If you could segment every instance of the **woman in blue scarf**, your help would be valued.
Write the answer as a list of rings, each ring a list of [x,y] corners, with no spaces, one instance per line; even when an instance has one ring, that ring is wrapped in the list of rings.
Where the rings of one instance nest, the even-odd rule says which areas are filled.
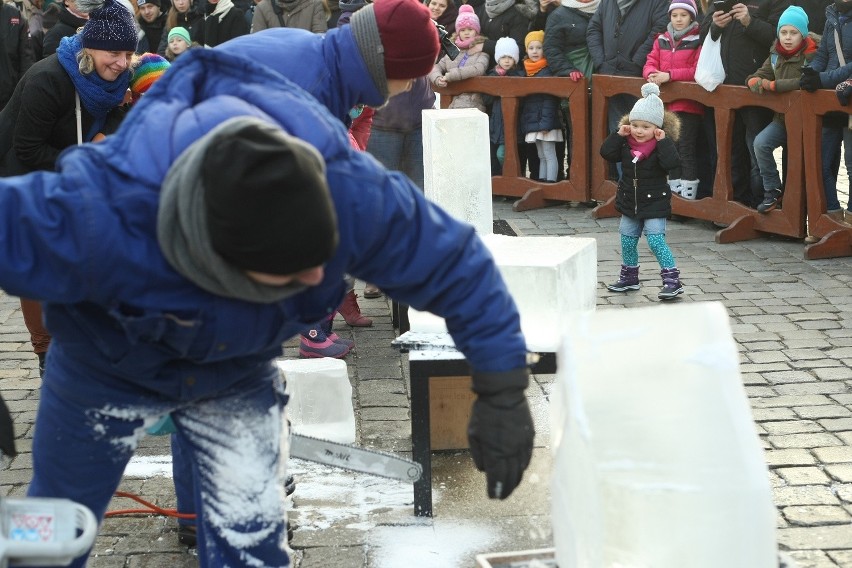
[[[9,102],[0,114],[0,176],[18,175],[40,170],[54,170],[56,160],[62,150],[77,143],[90,141],[100,132],[104,131],[111,114],[124,100],[130,77],[130,60],[137,46],[137,31],[133,16],[125,7],[114,0],[107,0],[90,7],[88,21],[80,33],[62,39],[56,53],[34,64],[20,80]],[[51,337],[42,325],[41,308],[37,302],[21,300],[22,308],[34,351],[38,355],[41,373]],[[79,122],[76,109],[80,106]],[[78,1],[81,11],[85,5]]]

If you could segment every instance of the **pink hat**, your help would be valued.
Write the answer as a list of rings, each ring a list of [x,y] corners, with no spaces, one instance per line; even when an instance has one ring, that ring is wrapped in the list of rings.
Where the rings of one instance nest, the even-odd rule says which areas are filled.
[[[456,31],[467,28],[472,28],[478,33],[482,32],[479,19],[470,5],[465,4],[459,7],[459,14],[456,20],[455,27]]]
[[[695,0],[672,0],[671,5],[670,3],[669,13],[675,9],[682,9],[687,11],[691,13],[694,20],[697,16],[697,12]]]

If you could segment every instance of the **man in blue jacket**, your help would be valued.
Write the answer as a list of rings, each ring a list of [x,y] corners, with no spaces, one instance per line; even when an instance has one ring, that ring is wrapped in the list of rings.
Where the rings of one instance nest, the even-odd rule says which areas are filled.
[[[0,214],[7,218],[0,236],[0,284],[8,293],[42,300],[54,343],[48,356],[33,444],[34,476],[28,495],[70,498],[88,506],[101,518],[145,429],[170,412],[192,461],[196,501],[200,506],[199,559],[202,566],[289,565],[281,545],[284,526],[278,475],[281,401],[273,359],[280,355],[283,342],[336,308],[346,290],[344,273],[373,282],[403,303],[444,316],[453,339],[472,365],[477,397],[469,432],[474,463],[486,472],[489,497],[506,498],[518,484],[532,454],[533,425],[524,392],[528,382],[525,347],[517,311],[487,250],[473,231],[424,199],[418,189],[401,174],[386,171],[370,155],[350,149],[345,129],[315,98],[269,67],[223,50],[195,50],[181,57],[134,108],[118,132],[104,142],[72,148],[59,157],[59,170],[0,180]],[[438,56],[437,34],[424,60]],[[324,226],[320,241],[305,226]],[[423,75],[423,64],[409,64],[410,74]]]

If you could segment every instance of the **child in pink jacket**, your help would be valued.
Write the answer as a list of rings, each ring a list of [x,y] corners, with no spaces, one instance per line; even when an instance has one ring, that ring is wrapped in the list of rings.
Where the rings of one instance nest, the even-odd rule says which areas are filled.
[[[659,85],[671,81],[693,81],[701,48],[699,24],[696,20],[697,12],[695,0],[672,0],[669,12],[670,21],[666,30],[658,35],[644,66],[643,75],[648,81]],[[688,99],[679,99],[667,105],[669,111],[674,112],[680,120],[681,126],[680,137],[677,143],[677,149],[681,159],[680,175],[675,172],[670,175],[669,184],[673,193],[688,199],[695,199],[698,188],[696,150],[697,139],[704,112],[704,105]]]

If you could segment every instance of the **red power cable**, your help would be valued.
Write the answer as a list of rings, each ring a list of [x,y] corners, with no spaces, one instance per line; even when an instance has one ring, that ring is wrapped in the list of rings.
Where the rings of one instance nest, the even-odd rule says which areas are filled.
[[[174,509],[168,509],[160,507],[149,502],[134,494],[117,490],[115,497],[122,497],[131,499],[147,507],[143,509],[124,509],[105,512],[105,517],[112,517],[139,514],[156,514],[171,517],[185,519],[196,519],[196,514],[181,513]]]

